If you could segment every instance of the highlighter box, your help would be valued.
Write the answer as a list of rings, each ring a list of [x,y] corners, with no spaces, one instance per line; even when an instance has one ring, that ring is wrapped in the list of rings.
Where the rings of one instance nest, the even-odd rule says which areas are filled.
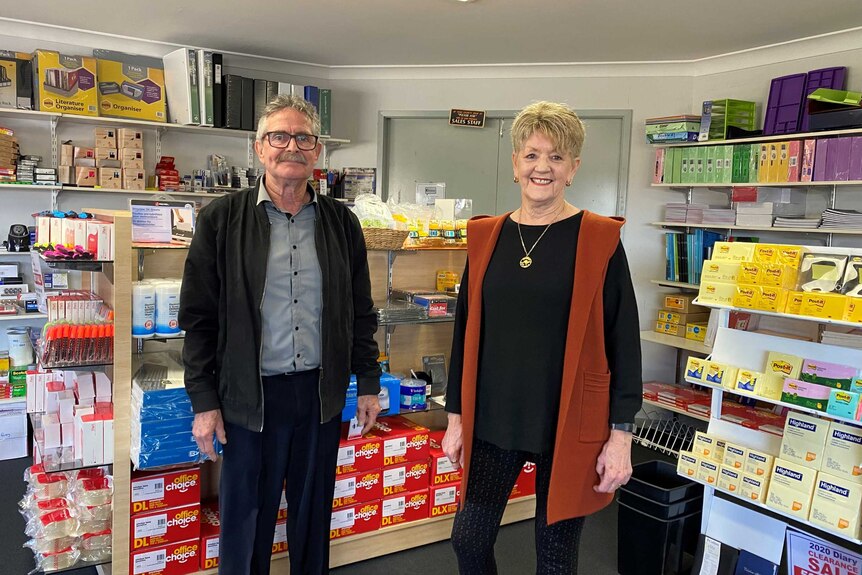
[[[784,289],[780,287],[768,286],[759,286],[759,297],[755,305],[755,309],[763,311],[767,311],[776,313],[780,313],[785,310],[788,292]]]
[[[717,481],[720,466],[718,462],[708,458],[701,458],[698,467],[698,471],[695,479],[712,486],[715,486]]]
[[[827,409],[831,388],[826,386],[807,382],[801,380],[788,378],[784,382],[782,393],[780,398],[782,402],[793,404],[810,409],[814,409],[825,413]]]
[[[747,453],[747,449],[743,446],[727,442],[725,446],[722,464],[726,467],[740,471],[744,471]]]
[[[383,472],[380,468],[370,471],[341,475],[336,478],[332,508],[337,509],[379,499],[383,497]]]
[[[760,387],[760,383],[764,375],[763,373],[756,371],[744,369],[739,369],[734,388],[738,392],[750,394],[758,394]]]
[[[684,337],[685,335],[685,326],[677,324],[670,323],[656,322],[655,332],[673,336]]]
[[[63,55],[56,51],[44,50],[36,50],[32,61],[34,66],[33,77],[34,85],[33,102],[37,110],[89,116],[98,116],[98,100],[96,84],[97,72],[96,60],[92,57]]]
[[[702,458],[708,459],[719,464],[723,459],[723,451],[718,444],[720,440],[701,431],[697,431],[692,446],[692,452]]]
[[[822,472],[818,475],[809,518],[810,522],[827,530],[832,531],[857,540],[860,536],[860,508],[862,508],[862,485]]]
[[[743,473],[741,477],[739,492],[739,496],[744,499],[761,503],[765,500],[768,489],[769,481],[769,475],[763,475],[757,476],[747,473]]]
[[[715,242],[713,249],[712,261],[745,262],[752,261],[753,257],[755,244],[747,242]]]
[[[670,295],[665,297],[664,304],[664,309],[687,314],[692,313],[709,313],[709,310],[693,303],[695,296],[689,295],[675,294],[677,295]]]
[[[758,285],[759,283],[761,272],[761,268],[762,264],[755,262],[739,262],[739,271],[737,276],[736,283],[742,285]]]
[[[715,282],[736,283],[739,273],[741,262],[724,261],[714,260],[708,260],[703,263],[701,278],[701,282]]]
[[[729,388],[735,384],[736,375],[738,370],[734,367],[711,361],[706,363],[705,374],[705,381]]]
[[[707,330],[708,322],[699,322],[695,323],[690,323],[686,324],[686,329],[685,338],[690,340],[702,342],[705,340]]]
[[[734,296],[736,295],[737,288],[735,283],[713,282],[701,282],[699,293],[699,301],[705,303],[728,306],[732,305]]]
[[[766,502],[767,506],[790,514],[804,521],[808,519],[810,507],[816,483],[817,471],[813,469],[782,459],[776,459],[773,466]]]
[[[825,319],[843,319],[846,302],[847,297],[841,294],[821,293],[804,293],[799,315],[815,317]]]
[[[772,469],[772,463],[775,458],[768,453],[749,448],[745,450],[745,465],[742,470],[748,475],[756,477],[769,477],[769,473]]]
[[[833,421],[830,426],[829,433],[825,446],[823,462],[821,466],[822,471],[841,478],[857,483],[862,484],[862,429]]]
[[[859,374],[858,368],[854,367],[835,364],[813,359],[805,359],[800,372],[799,378],[804,381],[830,387],[836,389],[849,390],[855,381]]]
[[[101,116],[125,118],[158,122],[167,122],[164,66],[161,59],[124,53],[110,50],[95,49],[93,53],[96,59],[98,75],[98,103]]]
[[[796,291],[789,291],[787,293],[784,311],[785,314],[794,315],[800,315],[802,303],[806,292]]]
[[[680,325],[685,325],[689,323],[709,321],[709,313],[682,313],[672,310],[659,310],[657,320],[664,323],[670,323]]]
[[[846,390],[831,389],[826,411],[830,415],[850,419],[854,419],[858,421],[860,417],[860,394],[857,392]]]
[[[702,359],[690,356],[687,361],[685,372],[685,377],[689,379],[694,379],[699,381],[703,381],[707,362]]]
[[[790,412],[786,419],[781,446],[781,458],[813,469],[820,469],[829,429],[829,422],[806,414],[795,412]]]
[[[700,457],[695,453],[687,451],[680,451],[677,469],[677,474],[693,479],[697,477],[700,461]]]
[[[741,470],[722,465],[720,466],[717,484],[717,488],[728,493],[737,494],[740,488],[742,474]]]
[[[760,287],[753,285],[741,284],[737,284],[736,291],[733,297],[731,305],[734,307],[752,309],[756,308],[758,302],[760,297]]]

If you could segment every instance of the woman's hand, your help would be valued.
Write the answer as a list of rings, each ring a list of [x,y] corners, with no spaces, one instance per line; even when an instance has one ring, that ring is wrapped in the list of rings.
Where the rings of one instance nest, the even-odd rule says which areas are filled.
[[[442,443],[442,449],[453,465],[457,467],[463,467],[463,451],[462,430],[461,415],[449,413],[448,416],[448,425]]]
[[[593,487],[597,493],[612,493],[622,485],[627,483],[632,474],[631,457],[632,433],[620,430],[611,430],[610,436],[597,460],[596,470],[600,478],[600,484]]]

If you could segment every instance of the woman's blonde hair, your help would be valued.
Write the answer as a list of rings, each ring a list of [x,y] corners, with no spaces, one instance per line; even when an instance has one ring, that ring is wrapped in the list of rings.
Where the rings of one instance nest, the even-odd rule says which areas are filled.
[[[568,152],[573,160],[580,156],[585,137],[585,126],[573,109],[565,104],[542,101],[529,104],[519,112],[512,125],[511,132],[513,151],[520,151],[526,141],[535,133],[540,133],[548,137],[560,152]]]

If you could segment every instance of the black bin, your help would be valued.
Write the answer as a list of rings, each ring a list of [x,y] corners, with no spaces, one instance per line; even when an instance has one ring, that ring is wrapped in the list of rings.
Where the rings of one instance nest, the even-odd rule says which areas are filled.
[[[675,465],[662,461],[651,461],[634,466],[631,481],[620,489],[618,519],[618,575],[676,575],[684,573],[691,567],[700,531],[702,504],[702,486],[677,475]]]

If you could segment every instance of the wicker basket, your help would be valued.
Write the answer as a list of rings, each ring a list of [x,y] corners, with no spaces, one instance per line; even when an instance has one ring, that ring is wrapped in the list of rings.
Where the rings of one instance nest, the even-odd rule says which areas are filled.
[[[362,228],[367,249],[372,250],[392,250],[401,249],[409,233],[407,230],[396,230],[384,228]]]

